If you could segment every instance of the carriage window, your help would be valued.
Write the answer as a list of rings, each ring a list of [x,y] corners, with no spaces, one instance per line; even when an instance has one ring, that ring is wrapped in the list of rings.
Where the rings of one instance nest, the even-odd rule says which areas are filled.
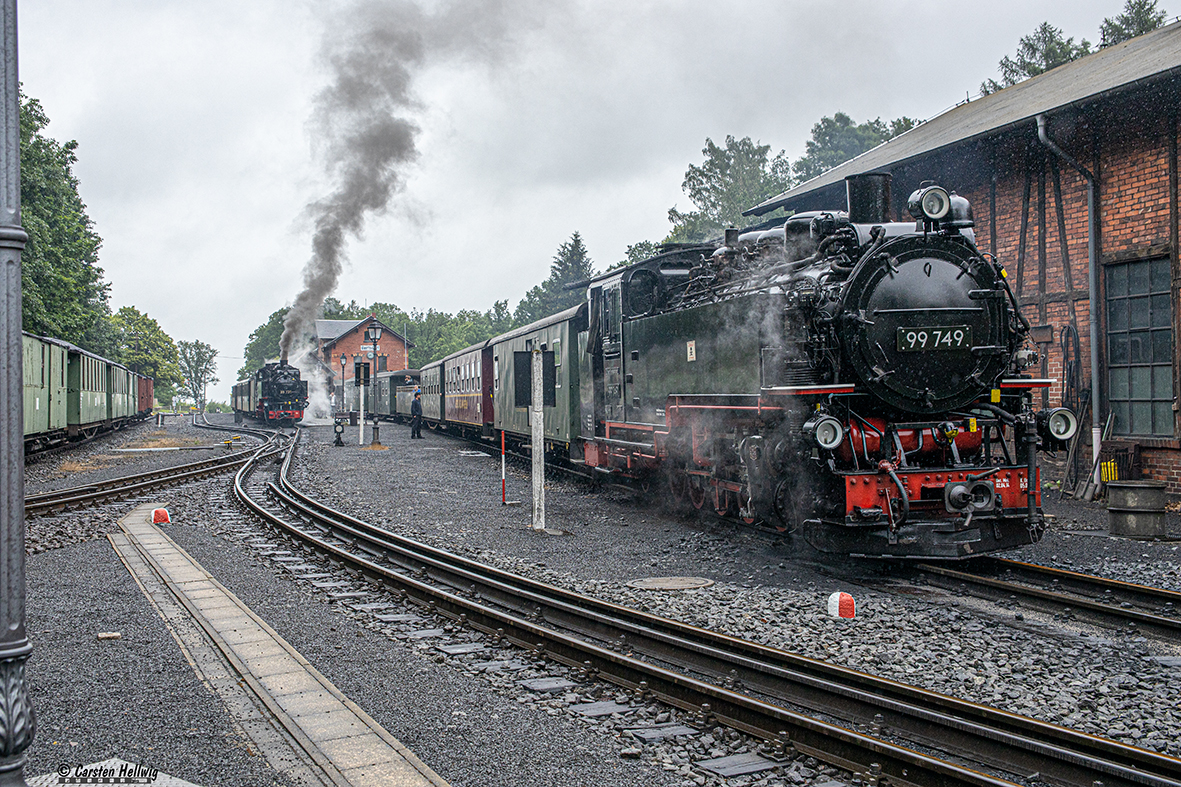
[[[493,387],[495,391],[499,391],[499,356],[494,357],[493,382]]]
[[[1106,267],[1107,344],[1110,407],[1115,415],[1114,432],[1121,435],[1174,436],[1173,389],[1173,345],[1170,262],[1167,258],[1115,264]]]

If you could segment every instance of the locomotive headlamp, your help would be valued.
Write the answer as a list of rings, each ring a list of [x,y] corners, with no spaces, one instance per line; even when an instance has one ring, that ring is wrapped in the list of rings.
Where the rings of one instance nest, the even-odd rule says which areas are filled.
[[[935,221],[942,219],[948,214],[951,206],[951,198],[946,190],[938,186],[929,186],[915,191],[908,200],[908,210],[915,219]]]
[[[839,446],[843,440],[845,431],[843,426],[839,420],[829,415],[817,414],[804,423],[803,428],[804,434],[815,441],[820,448],[827,450],[832,450]]]
[[[1060,441],[1068,441],[1075,435],[1078,429],[1078,418],[1072,411],[1066,408],[1056,408],[1049,411],[1046,420],[1046,426],[1048,431],[1053,438]]]

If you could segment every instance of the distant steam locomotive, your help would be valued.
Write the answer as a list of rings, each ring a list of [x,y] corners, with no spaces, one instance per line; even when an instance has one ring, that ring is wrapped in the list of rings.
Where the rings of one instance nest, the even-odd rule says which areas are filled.
[[[291,425],[303,418],[308,401],[308,383],[301,379],[299,370],[283,360],[266,364],[250,377],[235,384],[232,389],[232,405],[237,423],[245,417],[252,417],[267,422],[276,422],[282,425]]]
[[[528,439],[529,354],[540,349],[546,356],[545,447],[599,471],[666,485],[673,499],[740,519],[773,523],[826,552],[876,556],[956,559],[1036,542],[1043,533],[1036,451],[1061,449],[1078,430],[1077,416],[1065,409],[1034,411],[1033,391],[1051,384],[1022,373],[1037,360],[1023,345],[1029,330],[998,263],[975,246],[969,202],[935,185],[919,189],[908,200],[913,222],[890,222],[888,174],[848,179],[849,209],[796,214],[778,225],[727,233],[723,244],[667,246],[661,255],[589,281],[586,303],[426,365],[420,373],[425,417],[434,427]]]

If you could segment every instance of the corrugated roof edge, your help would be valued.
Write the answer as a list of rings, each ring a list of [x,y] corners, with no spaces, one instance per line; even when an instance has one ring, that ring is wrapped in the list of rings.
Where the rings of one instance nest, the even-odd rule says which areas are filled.
[[[963,103],[868,151],[810,180],[744,211],[743,215],[762,215],[808,197],[822,190],[839,186],[846,176],[898,165],[938,151],[998,134],[1035,119],[1038,114],[1057,111],[1087,101],[1095,101],[1146,83],[1166,80],[1181,72],[1181,22],[1175,22],[1157,30],[1099,51],[974,101]],[[1132,71],[1133,75],[1121,82],[1105,84],[1092,91],[1084,86],[1121,71]],[[983,125],[966,122],[982,115],[987,118],[1003,118],[1002,122]],[[1152,71],[1144,71],[1142,66],[1154,59],[1168,63]],[[976,132],[956,134],[957,125],[962,128],[976,125]],[[1085,78],[1093,72],[1093,79]]]

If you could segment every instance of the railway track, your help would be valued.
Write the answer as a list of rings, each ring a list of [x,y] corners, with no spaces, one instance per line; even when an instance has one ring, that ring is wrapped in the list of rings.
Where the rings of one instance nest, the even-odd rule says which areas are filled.
[[[25,516],[81,505],[89,505],[109,500],[120,499],[152,489],[193,480],[238,468],[248,461],[260,449],[256,447],[221,456],[175,466],[25,497]],[[240,430],[198,423],[194,419],[194,424],[200,428],[249,433],[268,441],[265,447],[281,433],[258,430]]]
[[[995,601],[1016,603],[1022,607],[1049,613],[1068,619],[1088,622],[1099,626],[1161,637],[1175,642],[1181,639],[1181,593],[1167,590],[1005,559],[982,557],[961,568],[922,564],[914,568],[928,584]]]
[[[587,678],[599,678],[696,714],[702,724],[720,723],[769,740],[768,756],[789,756],[797,751],[857,773],[873,774],[879,783],[906,785],[1000,785],[1031,778],[1059,785],[1181,785],[1181,760],[722,635],[532,581],[390,533],[316,502],[287,481],[295,443],[272,481],[244,466],[235,478],[235,492],[242,503],[293,539],[309,544],[333,560],[395,591],[409,602],[572,667],[581,668]],[[934,747],[956,761],[924,754],[906,746]]]

